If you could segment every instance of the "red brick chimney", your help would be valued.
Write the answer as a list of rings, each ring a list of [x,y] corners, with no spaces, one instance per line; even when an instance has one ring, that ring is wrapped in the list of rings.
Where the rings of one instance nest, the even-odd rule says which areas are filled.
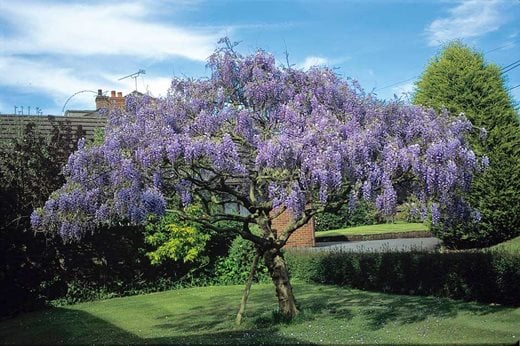
[[[98,91],[97,95],[95,99],[96,107],[96,109],[107,108],[109,108],[109,97],[103,95],[102,89],[98,89]]]
[[[116,93],[116,91],[111,91],[111,96],[110,101],[111,107],[116,108],[123,109],[125,105],[125,100],[123,96],[122,97],[122,92],[117,92],[117,96]]]
[[[96,109],[106,108],[111,109],[118,108],[122,109],[125,105],[125,99],[123,96],[122,92],[117,92],[114,90],[111,91],[110,96],[104,96],[102,89],[98,89],[98,93],[95,100],[96,104]]]

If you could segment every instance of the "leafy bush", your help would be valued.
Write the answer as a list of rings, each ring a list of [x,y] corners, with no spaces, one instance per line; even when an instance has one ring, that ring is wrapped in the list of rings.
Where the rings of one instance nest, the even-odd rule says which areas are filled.
[[[354,209],[350,209],[348,205],[343,205],[338,212],[334,213],[329,212],[318,214],[315,219],[315,231],[324,231],[349,227],[375,224],[379,222],[378,214],[376,208],[369,202],[362,200],[359,201]]]
[[[47,299],[54,297],[63,290],[62,273],[59,258],[59,243],[55,237],[35,234],[31,228],[29,217],[33,209],[43,203],[51,192],[63,184],[64,180],[60,172],[63,165],[74,148],[74,139],[79,133],[74,134],[73,129],[68,125],[51,121],[51,130],[44,134],[36,125],[29,123],[25,126],[21,123],[13,130],[19,135],[11,140],[0,140],[0,290],[0,316],[10,315],[42,306]]]
[[[516,306],[520,306],[520,291],[517,286],[520,281],[520,253],[513,253],[502,251],[474,251],[441,253],[409,252],[358,253],[346,252],[338,252],[330,253],[303,251],[288,251],[286,257],[292,276],[310,282],[338,285],[370,290],[401,294],[424,295],[431,295],[484,302],[506,304]]]
[[[61,251],[63,269],[60,290],[53,298],[52,305],[62,305],[95,300],[154,292],[183,287],[203,286],[215,284],[213,269],[216,260],[226,252],[230,242],[221,234],[211,234],[212,242],[201,248],[198,240],[192,244],[196,247],[197,257],[184,260],[193,253],[192,247],[182,247],[174,249],[179,256],[177,260],[168,254],[162,255],[157,263],[153,263],[159,244],[151,242],[146,238],[153,235],[157,238],[165,235],[165,242],[158,242],[163,245],[168,243],[175,234],[161,234],[168,231],[165,227],[176,220],[169,215],[158,221],[159,228],[145,230],[142,226],[114,226],[86,235],[82,242],[67,244],[58,244]]]
[[[411,223],[417,223],[424,222],[423,218],[421,217],[419,200],[414,196],[409,196],[398,208],[395,218],[400,221]]]
[[[160,241],[159,234],[155,234],[154,242],[147,243],[144,235],[152,235],[141,227],[130,227],[119,225],[103,228],[87,234],[82,242],[64,244],[61,238],[52,233],[34,233],[30,225],[30,215],[35,208],[41,206],[52,192],[60,187],[64,181],[60,171],[75,147],[74,140],[81,133],[75,134],[70,126],[53,123],[50,133],[41,132],[37,126],[29,124],[18,129],[19,136],[13,140],[0,142],[0,222],[0,317],[6,316],[43,307],[51,301],[57,301],[61,304],[155,291],[178,286],[202,285],[207,284],[212,273],[210,265],[196,272],[199,266],[161,257],[158,265],[152,265],[149,255],[160,249],[171,238],[165,237],[165,242]],[[198,254],[211,264],[220,256],[225,254],[231,242],[228,235],[212,235],[202,254],[197,246],[202,242],[197,235],[193,244]],[[188,249],[179,256],[192,258],[195,254]]]
[[[58,298],[51,301],[49,305],[56,306],[63,306],[82,302],[100,300],[126,296],[143,294],[187,287],[202,286],[210,284],[201,280],[190,281],[164,277],[165,278],[155,278],[151,281],[136,281],[132,282],[118,281],[113,281],[109,284],[100,285],[95,283],[72,280],[66,284],[66,292]]]
[[[256,250],[252,242],[246,240],[239,236],[232,243],[227,256],[218,260],[215,269],[215,281],[221,284],[243,284],[246,282],[250,272],[254,257],[256,256]],[[258,282],[265,282],[269,280],[267,268],[260,258],[255,275],[254,280]]]
[[[208,262],[207,256],[203,256],[207,241],[211,238],[209,234],[197,224],[193,224],[180,220],[175,213],[169,212],[154,222],[149,222],[145,228],[147,233],[145,238],[147,243],[155,248],[146,255],[150,258],[152,264],[158,264],[168,259],[172,259],[176,261],[182,261],[185,263],[204,263]],[[189,212],[195,216],[198,208],[192,205]]]

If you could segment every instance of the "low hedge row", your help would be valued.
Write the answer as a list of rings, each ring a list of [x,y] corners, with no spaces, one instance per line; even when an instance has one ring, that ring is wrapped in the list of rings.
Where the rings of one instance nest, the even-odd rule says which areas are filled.
[[[362,289],[402,294],[423,295],[430,295],[482,302],[520,306],[520,253],[510,253],[502,251],[480,251],[447,253],[403,252],[363,253],[341,252],[330,253],[311,251],[294,251],[288,251],[285,255],[292,277],[315,283],[332,284]]]

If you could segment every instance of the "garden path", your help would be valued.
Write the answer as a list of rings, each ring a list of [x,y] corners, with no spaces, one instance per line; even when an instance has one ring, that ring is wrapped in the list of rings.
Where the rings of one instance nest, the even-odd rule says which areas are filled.
[[[388,251],[410,251],[414,250],[429,251],[434,251],[441,243],[440,239],[432,237],[425,238],[405,238],[364,241],[338,242],[317,242],[315,247],[311,249],[321,251],[338,251],[336,250],[345,251],[359,252]]]

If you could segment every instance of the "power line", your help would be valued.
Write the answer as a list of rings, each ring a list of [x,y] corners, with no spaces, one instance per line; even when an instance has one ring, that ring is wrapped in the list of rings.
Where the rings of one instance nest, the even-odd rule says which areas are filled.
[[[504,74],[510,71],[515,69],[520,66],[520,63],[516,64],[516,65],[511,67],[506,70],[504,70],[500,73],[503,74]]]
[[[510,64],[505,66],[501,67],[501,70],[507,69],[509,67],[519,62],[520,62],[520,58],[519,60],[517,60]]]
[[[507,73],[508,72],[520,66],[520,59],[519,59],[510,64],[505,66],[501,68],[501,74]],[[408,79],[393,83],[379,88],[375,88],[374,91],[382,90],[385,89],[402,84],[409,81],[413,80],[419,77],[420,76],[413,76],[415,77],[408,78]],[[488,53],[511,45],[515,43],[511,43],[500,47],[498,47],[487,52]]]
[[[413,77],[388,85],[379,88],[375,88],[374,91],[378,90],[382,90],[387,88],[399,85],[404,83],[415,79],[419,77],[420,76],[413,76]]]
[[[520,84],[517,85],[506,90],[508,90],[509,91],[517,88],[520,87]]]
[[[517,60],[501,68],[501,74],[504,74],[520,66],[520,59]]]
[[[499,50],[516,44],[516,42],[510,42],[502,46],[497,47],[493,49],[486,51],[485,54]]]

